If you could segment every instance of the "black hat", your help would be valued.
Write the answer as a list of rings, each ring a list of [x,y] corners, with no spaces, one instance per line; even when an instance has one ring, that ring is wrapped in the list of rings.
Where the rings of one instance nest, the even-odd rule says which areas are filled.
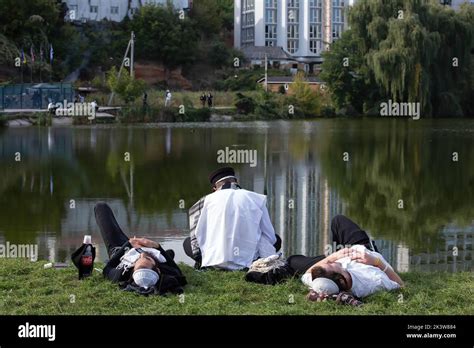
[[[212,185],[216,184],[216,182],[224,178],[231,177],[235,178],[235,172],[233,168],[231,167],[223,167],[214,171],[210,174],[209,175],[209,180]]]

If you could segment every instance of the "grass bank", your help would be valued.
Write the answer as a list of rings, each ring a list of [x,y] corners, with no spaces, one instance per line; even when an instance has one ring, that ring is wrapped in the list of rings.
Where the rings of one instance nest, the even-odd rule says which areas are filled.
[[[442,273],[406,273],[401,275],[406,283],[406,288],[397,292],[382,292],[366,298],[364,306],[359,308],[338,305],[333,302],[315,303],[308,302],[305,298],[307,291],[297,278],[276,286],[268,286],[248,283],[243,280],[244,272],[220,272],[216,271],[198,272],[188,266],[182,266],[189,283],[186,287],[184,298],[175,295],[146,297],[120,291],[117,286],[104,279],[99,271],[95,271],[92,277],[83,281],[78,281],[76,270],[73,266],[66,269],[43,269],[44,262],[33,263],[26,260],[10,259],[0,259],[0,315],[93,314],[144,314],[153,315],[166,314],[189,315],[195,314],[248,315],[252,314],[281,315],[327,315],[420,314],[444,314],[449,315],[474,314],[474,303],[471,298],[474,293],[474,274],[467,272],[454,274]]]

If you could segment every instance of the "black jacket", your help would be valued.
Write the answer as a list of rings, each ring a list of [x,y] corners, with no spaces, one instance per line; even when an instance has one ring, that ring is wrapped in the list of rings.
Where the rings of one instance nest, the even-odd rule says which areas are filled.
[[[144,295],[157,294],[162,295],[168,292],[175,293],[182,293],[183,291],[182,287],[186,285],[187,282],[185,277],[176,263],[161,246],[158,249],[167,261],[164,263],[157,263],[157,267],[160,271],[160,278],[157,284],[153,287],[146,290],[140,287],[133,282],[133,268],[124,271],[124,268],[116,268],[120,263],[121,257],[133,246],[127,241],[111,258],[106,265],[103,271],[103,275],[111,281],[119,284],[120,288],[126,291],[132,291]]]

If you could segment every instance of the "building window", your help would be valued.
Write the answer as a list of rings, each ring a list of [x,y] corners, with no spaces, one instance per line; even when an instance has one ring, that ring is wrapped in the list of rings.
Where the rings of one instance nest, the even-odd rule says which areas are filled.
[[[298,49],[298,41],[292,40],[288,40],[288,51],[291,53],[295,53]]]
[[[265,46],[276,46],[277,40],[277,0],[266,0],[265,3],[266,8],[265,11]]]
[[[287,29],[287,49],[289,53],[293,54],[297,52],[299,48],[299,0],[288,0],[287,5],[287,20],[288,24]]]
[[[119,7],[115,6],[112,6],[110,9],[110,13],[113,14],[118,14],[119,12]]]
[[[311,52],[315,54],[319,54],[322,48],[322,0],[310,0],[309,5],[309,47]]]
[[[332,34],[333,40],[339,39],[343,31],[343,24],[333,24],[332,29]]]
[[[242,24],[241,39],[241,45],[242,47],[254,45],[255,39],[255,0],[242,0],[242,7],[241,20]]]
[[[90,6],[90,13],[98,13],[98,6]]]
[[[265,7],[268,8],[272,8],[276,9],[277,7],[277,0],[265,0]]]
[[[243,0],[243,5],[242,7],[243,11],[250,11],[254,10],[255,6],[255,0]]]
[[[344,9],[345,4],[345,0],[332,0],[332,7],[333,5],[332,12],[332,37],[333,41],[339,39],[344,29],[344,24],[345,20],[344,15],[345,7]]]
[[[333,14],[332,18],[333,22],[334,22],[338,23],[343,22],[343,9],[339,8],[334,8],[333,10]]]

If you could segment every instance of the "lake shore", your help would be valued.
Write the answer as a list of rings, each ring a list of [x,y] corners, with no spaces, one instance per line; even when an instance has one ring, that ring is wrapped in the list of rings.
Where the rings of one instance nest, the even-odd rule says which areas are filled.
[[[244,272],[225,272],[213,271],[199,272],[186,265],[180,265],[188,281],[184,296],[169,295],[165,297],[159,296],[146,297],[120,291],[118,286],[104,279],[99,271],[95,270],[92,277],[82,281],[77,280],[77,270],[71,265],[65,269],[43,269],[45,261],[33,262],[23,259],[0,259],[0,300],[3,304],[0,308],[0,315],[125,315],[129,314],[160,315],[334,315],[474,315],[474,303],[470,295],[474,292],[474,276],[473,272],[448,273],[440,272],[424,273],[410,272],[400,274],[407,286],[400,291],[379,293],[364,299],[364,306],[357,308],[339,305],[333,302],[315,303],[306,300],[307,288],[297,279],[292,279],[282,284],[271,286],[255,284],[244,281]],[[95,267],[102,268],[103,264],[96,264]]]

